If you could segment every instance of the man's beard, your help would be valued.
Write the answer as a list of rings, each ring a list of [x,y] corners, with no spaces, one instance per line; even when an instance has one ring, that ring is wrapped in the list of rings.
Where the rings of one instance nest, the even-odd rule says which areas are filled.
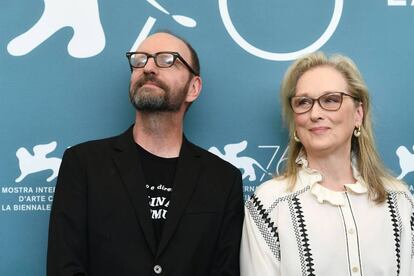
[[[180,89],[176,91],[171,91],[170,87],[162,81],[155,76],[151,74],[145,74],[132,85],[132,88],[130,84],[130,92],[129,94],[131,102],[136,109],[136,110],[147,113],[156,112],[175,112],[179,111],[182,105],[185,100],[190,83],[190,80]],[[154,88],[142,87],[146,82],[151,82],[159,87],[158,91],[154,91]]]

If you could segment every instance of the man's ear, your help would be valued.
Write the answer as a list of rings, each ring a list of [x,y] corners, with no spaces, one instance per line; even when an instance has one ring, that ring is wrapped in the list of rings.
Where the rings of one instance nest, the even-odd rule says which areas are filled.
[[[186,102],[192,102],[196,100],[199,96],[201,92],[202,86],[202,80],[200,76],[194,76],[191,81],[189,87],[186,99]]]

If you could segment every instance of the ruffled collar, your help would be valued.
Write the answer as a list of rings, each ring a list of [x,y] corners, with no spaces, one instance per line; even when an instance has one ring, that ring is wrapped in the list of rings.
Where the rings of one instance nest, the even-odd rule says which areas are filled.
[[[346,202],[345,191],[334,191],[329,189],[325,187],[320,184],[324,176],[318,171],[308,167],[308,161],[304,152],[302,150],[296,159],[296,163],[302,167],[299,174],[305,174],[305,177],[310,181],[306,181],[306,186],[310,186],[310,191],[312,195],[314,195],[318,202],[321,203],[327,202],[335,206],[340,205],[345,205]],[[367,186],[366,184],[357,170],[355,164],[356,163],[355,158],[352,158],[352,166],[353,176],[357,181],[354,183],[344,184],[346,192],[357,194],[363,194],[368,192]]]

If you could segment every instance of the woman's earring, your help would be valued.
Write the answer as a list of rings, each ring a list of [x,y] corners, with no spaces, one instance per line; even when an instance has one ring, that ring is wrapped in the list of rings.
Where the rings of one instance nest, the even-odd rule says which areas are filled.
[[[358,127],[355,127],[353,134],[356,138],[360,137],[361,133],[361,126],[356,126]]]
[[[293,137],[296,142],[299,143],[301,142],[296,133],[296,131],[294,131]]]

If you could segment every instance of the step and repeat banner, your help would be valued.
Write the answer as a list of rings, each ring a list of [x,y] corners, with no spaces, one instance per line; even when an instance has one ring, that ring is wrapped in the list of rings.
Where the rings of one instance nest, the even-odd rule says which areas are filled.
[[[232,163],[243,172],[244,190],[246,197],[252,193],[257,185],[279,173],[285,161],[287,140],[287,132],[281,121],[278,93],[281,80],[286,69],[300,55],[318,50],[348,55],[355,60],[365,78],[372,95],[375,132],[379,151],[386,164],[398,178],[414,186],[414,130],[413,125],[414,73],[414,0],[311,0],[291,1],[269,0],[211,0],[207,1],[181,0],[102,1],[92,0],[1,0],[0,5],[0,225],[0,275],[15,276],[40,276],[45,274],[48,222],[56,179],[64,150],[83,141],[116,135],[124,131],[134,121],[134,108],[129,104],[128,93],[130,71],[125,54],[152,32],[167,29],[188,39],[199,53],[204,84],[202,94],[187,114],[185,129],[189,139]]]

